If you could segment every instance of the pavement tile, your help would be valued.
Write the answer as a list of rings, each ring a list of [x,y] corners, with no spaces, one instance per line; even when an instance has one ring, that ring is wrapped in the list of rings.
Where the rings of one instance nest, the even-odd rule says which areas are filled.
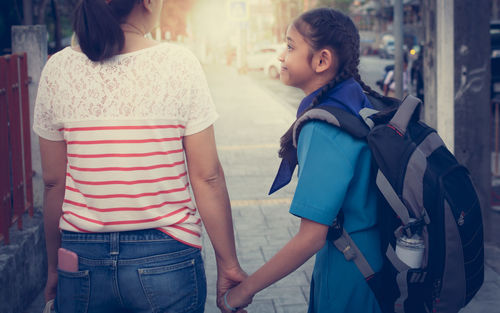
[[[308,305],[304,304],[298,304],[294,305],[279,305],[275,308],[277,308],[276,312],[279,313],[306,313],[308,309]]]
[[[249,313],[275,313],[277,312],[275,306],[274,301],[270,299],[261,299],[256,296],[253,301],[246,309]]]
[[[301,287],[302,291],[303,294],[307,302],[309,303],[310,298],[309,295],[310,297],[310,292],[309,285],[307,287],[303,286]],[[308,280],[308,284],[311,284],[310,283],[310,276],[307,276]]]

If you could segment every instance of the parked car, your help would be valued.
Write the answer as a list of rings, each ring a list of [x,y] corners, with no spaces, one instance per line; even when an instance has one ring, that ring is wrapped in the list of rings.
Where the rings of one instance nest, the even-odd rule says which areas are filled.
[[[394,58],[395,54],[395,44],[394,40],[389,40],[382,45],[379,51],[379,54],[380,58],[387,59],[389,59]]]
[[[277,58],[278,54],[282,52],[284,45],[280,44],[273,44],[269,45],[261,46],[248,53],[247,58],[247,65],[248,69],[252,69],[263,70],[270,59]]]
[[[281,66],[281,62],[279,60],[279,56],[283,51],[287,47],[283,46],[282,47],[282,48],[277,51],[276,54],[269,58],[264,67],[264,71],[265,75],[273,79],[279,79],[280,75]]]

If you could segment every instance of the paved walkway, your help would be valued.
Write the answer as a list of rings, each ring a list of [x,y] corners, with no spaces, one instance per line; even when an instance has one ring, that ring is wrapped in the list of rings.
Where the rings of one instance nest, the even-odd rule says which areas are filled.
[[[206,66],[206,71],[209,83],[220,117],[216,124],[216,134],[219,154],[225,171],[229,192],[231,196],[238,254],[242,266],[248,273],[252,273],[273,256],[298,230],[299,219],[288,213],[288,209],[295,186],[295,181],[272,196],[266,196],[279,163],[277,154],[279,138],[294,119],[294,110],[283,101],[256,84],[250,77],[239,75],[232,69],[220,66]],[[312,258],[295,272],[257,295],[248,309],[249,313],[303,313],[307,312],[310,279],[314,261]],[[500,313],[500,248],[487,245],[486,250],[487,259],[484,285],[478,294],[461,313]],[[206,313],[220,313],[215,304],[215,292],[216,270],[214,254],[208,238],[204,235],[204,246],[203,253],[205,258],[208,289]],[[40,295],[25,313],[39,313],[43,304],[43,299]]]
[[[277,153],[280,136],[294,120],[293,109],[283,104],[275,96],[258,86],[247,76],[238,75],[233,69],[208,65],[206,69],[211,90],[220,117],[215,126],[219,154],[225,173],[232,204],[238,254],[241,264],[248,273],[252,273],[273,256],[298,231],[299,219],[288,213],[288,209],[294,189],[294,183],[270,197],[267,194],[279,164]],[[281,312],[306,312],[309,292],[309,284],[314,262],[311,260],[291,275],[256,296],[248,311],[268,313]],[[216,271],[213,251],[206,235],[204,252],[206,263],[208,286],[208,298],[205,313],[219,312],[215,305],[215,289]]]

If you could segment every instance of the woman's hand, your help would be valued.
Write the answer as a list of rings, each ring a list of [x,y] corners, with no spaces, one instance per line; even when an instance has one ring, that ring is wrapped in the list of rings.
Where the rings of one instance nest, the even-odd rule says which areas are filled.
[[[224,293],[228,290],[236,286],[248,276],[241,268],[242,267],[237,266],[229,268],[225,268],[218,266],[217,291],[217,305],[224,313],[225,306],[223,300]]]

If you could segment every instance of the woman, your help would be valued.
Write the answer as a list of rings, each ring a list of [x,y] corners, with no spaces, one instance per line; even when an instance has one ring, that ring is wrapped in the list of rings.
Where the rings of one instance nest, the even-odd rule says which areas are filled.
[[[52,56],[43,70],[35,107],[34,131],[39,135],[45,193],[44,198],[44,216],[48,261],[48,278],[45,290],[46,301],[55,298],[55,310],[61,312],[203,312],[206,295],[206,283],[201,254],[201,221],[195,214],[197,208],[215,250],[218,272],[217,288],[219,296],[245,277],[236,257],[230,205],[222,168],[218,159],[212,126],[217,117],[203,72],[199,63],[189,51],[176,45],[160,44],[145,37],[158,23],[164,0],[82,0],[75,10],[74,30],[80,46],[69,47]],[[77,253],[77,270],[72,272],[58,268],[58,247]],[[191,198],[189,184],[192,188],[197,207]]]

